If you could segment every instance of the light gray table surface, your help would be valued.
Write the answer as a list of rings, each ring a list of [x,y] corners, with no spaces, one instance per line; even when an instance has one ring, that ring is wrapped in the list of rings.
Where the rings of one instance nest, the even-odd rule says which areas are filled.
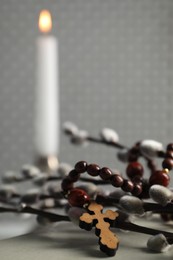
[[[29,260],[33,259],[42,260],[46,260],[50,259],[53,260],[60,259],[64,260],[75,259],[85,260],[103,258],[108,259],[105,254],[99,251],[98,240],[93,231],[89,232],[80,229],[79,227],[72,224],[63,222],[58,224],[56,227],[52,226],[46,229],[38,227],[32,232],[11,238],[0,240],[0,260]],[[131,232],[125,232],[118,230],[114,230],[120,240],[119,248],[116,254],[112,259],[114,258],[118,260],[126,260],[131,259],[150,260],[173,259],[173,247],[167,253],[155,253],[148,250],[146,245],[149,235],[138,234]],[[157,219],[153,221],[147,220],[147,226],[171,231],[173,229],[173,225],[163,225],[158,223]],[[140,225],[146,225],[146,221],[140,220]],[[5,226],[8,230],[8,221]]]

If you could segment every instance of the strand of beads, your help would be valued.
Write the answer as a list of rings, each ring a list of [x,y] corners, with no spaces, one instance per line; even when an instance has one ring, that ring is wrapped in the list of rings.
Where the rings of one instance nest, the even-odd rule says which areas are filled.
[[[147,198],[149,197],[149,189],[151,186],[156,184],[161,185],[166,187],[168,186],[170,182],[170,178],[169,173],[173,168],[173,143],[168,144],[166,150],[166,152],[161,151],[163,152],[158,153],[154,150],[153,143],[155,141],[146,142],[144,142],[144,145],[139,143],[138,143],[131,149],[133,153],[129,155],[128,160],[128,165],[126,169],[126,173],[129,178],[130,179],[134,182],[138,183],[142,182],[143,190],[142,195],[143,199],[144,197]],[[151,172],[149,179],[143,179],[143,168],[142,164],[137,161],[139,157],[139,155],[142,150],[143,153],[143,149],[145,151],[144,155],[144,159],[147,161],[147,165]],[[153,159],[156,155],[162,157],[164,157],[162,164],[162,170],[158,170],[155,164]],[[151,146],[150,147],[150,142],[151,142]],[[147,150],[146,147],[146,143],[147,145]]]
[[[162,170],[153,169],[152,173],[149,179],[149,182],[150,186],[155,185],[153,184],[158,184],[166,187],[168,186],[170,182],[170,178],[169,173],[173,168],[173,143],[171,143],[167,145],[166,152],[164,153],[162,153],[162,157],[164,157],[162,164]]]
[[[117,174],[113,174],[109,168],[105,167],[101,168],[98,164],[89,164],[85,161],[78,161],[73,170],[72,169],[62,182],[62,187],[64,195],[67,199],[72,211],[78,211],[82,208],[89,211],[85,213],[80,217],[79,226],[83,228],[83,226],[80,226],[81,221],[85,215],[86,217],[86,223],[90,222],[90,217],[92,221],[97,211],[91,213],[89,208],[93,203],[100,207],[95,201],[102,203],[106,205],[118,203],[121,208],[125,208],[129,214],[129,211],[134,214],[142,214],[146,211],[151,211],[159,213],[164,212],[172,212],[172,204],[170,203],[163,207],[158,204],[154,203],[145,203],[141,200],[132,196],[126,196],[119,200],[112,200],[109,196],[108,197],[99,198],[99,196],[96,196],[94,203],[89,195],[82,189],[77,188],[79,187],[74,187],[74,183],[78,181],[81,175],[86,172],[92,177],[99,176],[102,180],[110,183],[116,187],[121,187],[121,189],[129,192],[134,193],[134,188],[136,184],[129,180],[124,179],[121,175]],[[159,248],[154,245],[157,243],[159,233],[163,236],[160,238],[162,246],[166,240],[166,245],[170,246],[173,242],[172,233],[165,233],[164,231],[151,229],[152,228],[142,227],[131,222],[127,220],[121,218],[120,213],[119,217],[115,219],[112,223],[111,227],[114,227],[122,229],[154,235],[148,242],[148,247],[153,250],[162,251],[163,247]],[[139,165],[135,163],[136,171],[136,176],[142,178],[143,174],[143,168]],[[131,169],[129,165],[128,170],[128,175],[131,176]],[[140,183],[140,191],[139,196],[142,192],[142,186]],[[89,230],[92,229],[86,226],[84,229]],[[109,252],[102,250],[108,255],[109,255]],[[165,245],[164,249],[166,252],[167,248]],[[126,186],[127,184],[132,183],[132,185]],[[165,197],[168,198],[167,191]],[[112,255],[116,254],[115,253],[111,254]],[[103,213],[99,213],[99,215]],[[158,188],[157,191],[158,194]]]
[[[83,161],[78,161],[75,166],[74,169],[69,172],[68,176],[63,179],[61,187],[65,196],[68,200],[70,205],[75,206],[82,207],[90,201],[89,195],[83,190],[78,188],[74,188],[74,183],[78,181],[80,177],[81,174],[86,172],[91,176],[93,177],[100,176],[101,179],[114,186],[114,187],[121,188],[123,191],[128,192],[135,196],[139,196],[142,192],[142,184],[140,183],[133,183],[131,180],[125,179],[119,174],[113,174],[113,172],[107,167],[103,167],[102,169],[99,165],[95,164],[87,164],[87,162]]]
[[[102,168],[96,164],[89,164],[85,161],[81,161],[77,162],[74,168],[62,182],[62,188],[64,192],[67,196],[70,201],[72,200],[72,204],[74,204],[73,201],[80,197],[81,203],[76,202],[76,206],[80,206],[78,204],[82,206],[89,200],[88,195],[82,190],[74,188],[74,183],[78,181],[81,174],[87,172],[90,176],[94,177],[99,176],[104,182],[109,183],[113,186],[117,188],[121,188],[124,192],[130,192],[134,196],[142,198],[149,198],[149,190],[152,185],[158,184],[167,187],[170,181],[169,172],[173,167],[173,159],[170,157],[173,153],[173,144],[169,144],[167,147],[167,150],[165,154],[165,157],[162,163],[163,170],[156,170],[150,160],[147,162],[150,162],[151,174],[150,179],[143,179],[144,170],[142,164],[137,161],[130,161],[126,169],[126,173],[129,179],[125,179],[118,173],[114,174],[107,166]]]
[[[163,159],[162,165],[163,169],[162,170],[158,170],[154,172],[153,173],[150,178],[149,180],[150,184],[151,185],[155,184],[159,184],[166,187],[168,186],[170,182],[170,178],[169,173],[173,168],[173,143],[171,143],[167,145],[167,147],[164,160]]]
[[[126,172],[131,181],[137,185],[142,185],[143,188],[141,196],[147,198],[149,197],[149,189],[151,185],[155,184],[159,184],[163,186],[168,186],[170,179],[168,173],[172,168],[173,164],[173,144],[170,143],[167,147],[166,154],[164,150],[162,143],[152,140],[144,140],[137,142],[130,148],[127,147],[119,142],[119,137],[115,130],[104,128],[100,133],[100,138],[95,138],[86,133],[85,137],[82,135],[80,135],[80,129],[74,124],[67,121],[64,125],[64,132],[70,136],[73,141],[72,143],[77,144],[82,144],[86,142],[91,142],[103,144],[117,148],[119,150],[117,154],[118,159],[124,162],[128,162],[128,166]],[[142,164],[137,163],[138,159],[142,157],[146,160],[149,169],[151,173],[151,177],[148,179],[144,179],[139,175],[143,175],[142,171],[138,169],[142,167]],[[164,158],[163,165],[163,170],[157,170],[154,160],[154,158]],[[125,186],[126,181],[123,185]],[[128,169],[131,168],[132,170]]]

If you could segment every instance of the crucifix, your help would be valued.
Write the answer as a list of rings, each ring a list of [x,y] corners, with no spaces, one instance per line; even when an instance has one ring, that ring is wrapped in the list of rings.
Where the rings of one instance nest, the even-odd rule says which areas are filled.
[[[102,205],[98,204],[95,202],[91,202],[88,207],[88,209],[89,213],[85,213],[80,217],[80,221],[79,226],[83,229],[90,231],[94,225],[95,227],[95,232],[99,239],[100,250],[107,254],[109,256],[114,256],[118,247],[119,242],[118,238],[114,235],[114,233],[110,231],[110,224],[118,217],[118,213],[111,210],[108,210],[104,213],[102,213],[103,208]]]

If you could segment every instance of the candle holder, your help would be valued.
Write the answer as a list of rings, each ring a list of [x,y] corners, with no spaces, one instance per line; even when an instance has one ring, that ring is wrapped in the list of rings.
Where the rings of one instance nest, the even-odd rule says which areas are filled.
[[[54,155],[49,155],[51,156],[37,156],[34,162],[35,165],[43,172],[45,172],[49,174],[52,172],[53,172],[57,171],[59,164],[58,157]]]

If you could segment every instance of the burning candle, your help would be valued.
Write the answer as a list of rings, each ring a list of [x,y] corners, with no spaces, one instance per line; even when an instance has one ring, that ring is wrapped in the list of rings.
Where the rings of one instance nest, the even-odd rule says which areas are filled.
[[[58,100],[59,88],[58,51],[58,40],[53,36],[49,34],[52,28],[52,22],[50,13],[46,10],[44,10],[40,13],[38,25],[42,35],[39,36],[37,40],[37,59],[36,82],[36,98],[35,102],[36,106],[35,115],[35,149],[38,156],[42,157],[47,158],[51,156],[57,156],[59,145],[59,104]]]

